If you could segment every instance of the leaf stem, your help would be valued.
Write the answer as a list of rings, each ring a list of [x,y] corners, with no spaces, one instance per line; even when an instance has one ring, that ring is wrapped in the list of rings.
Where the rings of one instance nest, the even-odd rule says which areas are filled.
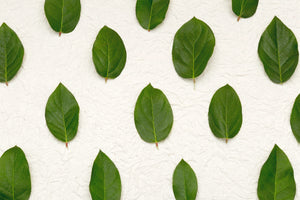
[[[241,16],[238,16],[237,21],[239,22],[241,18]]]
[[[62,32],[60,30],[59,34],[59,38],[61,36]]]
[[[156,144],[156,148],[159,149],[158,142],[154,143]]]
[[[5,82],[6,86],[8,86],[8,82],[7,81]]]
[[[68,142],[66,142],[66,148],[68,148]]]
[[[105,83],[107,83],[108,79],[108,77],[105,77]]]
[[[228,142],[228,138],[225,139],[226,145]]]

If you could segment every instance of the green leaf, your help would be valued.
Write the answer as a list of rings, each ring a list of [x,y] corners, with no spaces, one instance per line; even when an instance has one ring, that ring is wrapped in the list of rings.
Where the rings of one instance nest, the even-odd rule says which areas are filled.
[[[105,78],[106,82],[108,78],[114,78],[118,77],[124,68],[126,61],[126,56],[127,56],[125,47],[123,42],[120,36],[113,30],[106,26],[104,26],[98,34],[93,46],[93,61],[96,69],[99,75]]]
[[[294,174],[293,169],[289,160],[285,153],[276,145],[275,145],[269,157],[262,167],[258,183],[257,193],[260,200],[294,200],[295,195],[296,191],[296,186],[294,178]]]
[[[293,106],[292,111],[290,118],[290,122],[292,131],[295,137],[300,144],[300,95],[298,95],[295,101]]]
[[[45,0],[45,3],[44,8],[47,19],[50,25],[54,31],[59,32],[59,36],[62,33],[69,33],[73,31],[78,23],[80,18],[81,9],[81,5],[80,0]]]
[[[119,172],[115,165],[110,159],[107,155],[100,151],[96,158],[94,162],[91,177],[90,184],[89,186],[91,195],[93,200],[120,200],[121,194],[121,181]]]
[[[297,66],[299,57],[298,44],[295,36],[292,31],[281,22],[281,20],[275,17],[262,35],[259,43],[258,52],[260,58],[264,66],[265,71],[271,80],[275,83],[282,83],[288,80],[293,74]]]
[[[0,82],[5,82],[7,86],[9,81],[16,75],[22,64],[23,60],[24,52],[24,48],[20,40],[15,32],[8,26],[4,23],[3,23],[0,28]]]
[[[0,159],[0,200],[28,200],[30,196],[31,192],[31,181],[28,163],[24,153],[19,147],[15,146],[4,153]]]
[[[175,169],[173,176],[173,190],[176,200],[195,200],[196,198],[198,188],[197,179],[197,178],[193,170],[188,163],[187,163],[182,159]]]
[[[45,116],[48,127],[50,131],[57,139],[66,143],[66,147],[68,147],[68,142],[72,140],[76,136],[78,128],[79,114],[79,106],[75,98],[72,94],[64,85],[60,83],[53,93],[49,97],[46,107]]]
[[[238,133],[241,127],[242,123],[242,108],[240,100],[236,92],[231,86],[228,84],[217,90],[212,99],[209,108],[208,119],[209,117],[209,125],[214,135],[219,138],[225,138],[227,143],[229,138],[235,137]]]
[[[138,132],[140,136],[145,142],[151,143],[155,143],[158,148],[158,143],[166,138],[169,134],[171,130],[173,123],[173,114],[172,109],[168,100],[161,90],[155,88],[154,89],[150,83],[148,86],[143,89],[138,98],[136,104],[134,114],[135,125]]]
[[[232,9],[234,13],[238,16],[238,20],[239,22],[240,18],[248,18],[254,15],[257,9],[258,4],[259,0],[232,0]]]
[[[209,26],[202,21],[194,17],[189,21],[182,26],[177,32],[174,38],[173,48],[172,52],[173,62],[177,74],[183,78],[192,78],[195,82],[195,78],[199,76],[204,70],[209,60],[213,53],[215,44],[215,38],[213,33]]]
[[[162,23],[165,18],[166,13],[168,9],[169,3],[170,0],[137,0],[136,7],[136,16],[138,20],[138,21],[143,28],[149,31],[153,29],[157,26]]]

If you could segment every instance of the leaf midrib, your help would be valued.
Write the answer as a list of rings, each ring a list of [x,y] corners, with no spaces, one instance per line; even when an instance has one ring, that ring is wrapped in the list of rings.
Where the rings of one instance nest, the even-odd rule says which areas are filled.
[[[281,63],[280,60],[280,54],[278,42],[279,42],[278,40],[278,36],[277,32],[278,26],[277,28],[278,24],[279,23],[275,22],[275,35],[276,39],[275,43],[277,50],[277,58],[278,62],[279,74],[280,81],[282,84],[282,69],[281,69],[282,67],[280,63]]]
[[[275,169],[276,167],[275,171],[275,175],[274,188],[274,200],[276,200],[276,194],[277,180],[276,182],[277,178],[277,166],[278,168],[277,163],[277,152],[278,152],[276,148],[275,164]]]
[[[67,135],[66,126],[65,118],[63,110],[63,105],[61,105],[60,110],[62,114],[63,120],[64,129],[65,137],[65,142],[68,143],[68,139]],[[62,92],[60,89],[60,102],[62,102],[62,97],[61,94],[62,96],[61,92]]]
[[[5,79],[6,84],[7,82],[7,75],[8,73],[7,66],[8,68],[7,63],[7,56],[6,47],[6,43],[5,46],[4,50],[5,54],[4,52],[5,56],[4,54],[5,58],[4,56],[5,62],[4,71]]]
[[[61,20],[60,33],[62,32],[63,24],[63,20],[64,16],[63,18],[64,14],[64,0],[62,0],[62,15]]]
[[[15,159],[16,155],[14,155],[13,169],[12,172],[13,172],[12,177],[12,194],[13,200],[15,200]]]
[[[228,96],[226,93],[225,104],[225,136],[227,140],[228,138],[228,107],[227,109],[228,105],[227,106],[228,102]]]
[[[157,143],[157,139],[155,126],[154,119],[153,109],[153,105],[152,94],[150,98],[151,105],[152,119],[153,132],[155,141],[155,143]]]
[[[151,6],[149,20],[148,27],[148,31],[150,31],[151,25],[152,16],[153,8],[153,0],[151,2]]]

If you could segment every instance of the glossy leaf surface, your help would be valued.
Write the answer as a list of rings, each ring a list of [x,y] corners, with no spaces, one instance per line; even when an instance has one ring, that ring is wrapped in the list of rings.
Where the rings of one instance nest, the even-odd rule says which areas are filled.
[[[45,0],[44,8],[47,19],[50,25],[54,31],[59,32],[59,34],[64,33],[69,33],[73,31],[78,23],[80,18],[81,9],[81,5],[80,0]]]
[[[165,16],[167,12],[170,0],[137,0],[136,7],[136,16],[138,20],[138,21],[143,28],[149,30],[149,31],[153,29],[157,26],[162,23],[165,18]]]
[[[91,178],[90,183],[90,187],[89,185],[91,195],[93,200],[120,200],[121,194],[121,181],[120,177],[119,172],[115,165],[110,159],[110,158],[101,151],[100,151],[95,160],[93,166]]]
[[[215,44],[215,38],[213,33],[209,26],[202,21],[194,17],[189,21],[182,26],[177,32],[174,38],[172,54],[173,59],[173,63],[175,67],[177,74],[183,78],[190,78],[194,79],[202,73],[206,67],[209,60],[213,53]]]
[[[48,100],[46,107],[45,117],[46,119],[47,125],[50,131],[57,139],[66,143],[66,146],[68,146],[68,142],[72,140],[76,136],[78,127],[79,117],[79,106],[75,98],[72,94],[64,85],[60,83],[53,93],[51,95]]]
[[[149,143],[157,143],[165,139],[169,134],[171,130],[173,123],[173,114],[172,109],[168,100],[161,90],[155,88],[154,89],[150,83],[148,86],[143,89],[138,98],[136,104],[134,114],[135,125],[138,132],[141,138],[145,141]]]
[[[177,166],[174,172],[173,177],[173,190],[176,200],[195,200],[197,195],[198,186],[197,182],[197,178],[193,170],[188,163],[187,163],[183,160],[181,160],[181,161]]]
[[[259,0],[232,0],[232,9],[234,13],[238,16],[238,22],[240,18],[248,18],[254,15],[257,9],[258,4]]]
[[[31,181],[28,163],[24,153],[19,147],[15,146],[4,153],[0,159],[0,200],[28,200],[30,196],[31,192]]]
[[[9,27],[4,23],[3,23],[0,28],[0,82],[5,82],[8,86],[8,82],[16,75],[22,64],[23,60],[24,52],[24,48],[20,40],[15,32]]]
[[[123,69],[125,65],[126,61],[126,56],[127,56],[125,47],[123,42],[120,36],[113,30],[106,26],[104,26],[100,31],[93,46],[93,60],[96,70],[100,76],[104,77],[107,81],[108,78],[115,78],[119,76]]]
[[[296,191],[296,186],[295,182],[293,169],[289,160],[285,153],[276,145],[275,145],[269,157],[262,167],[258,183],[257,193],[260,200],[294,200]]]
[[[291,30],[283,24],[281,20],[275,17],[262,35],[259,43],[258,52],[260,58],[264,66],[265,71],[271,80],[275,83],[282,83],[288,80],[293,74],[297,66],[299,57],[298,44],[295,36]]]
[[[295,101],[293,106],[291,115],[290,120],[290,122],[292,130],[293,133],[298,142],[300,143],[300,95],[298,95]]]
[[[236,136],[241,128],[242,122],[242,108],[240,100],[237,94],[233,88],[229,85],[225,85],[225,86],[217,90],[212,99],[209,108],[208,119],[209,117],[209,125],[214,135],[219,138],[223,138],[227,140]]]

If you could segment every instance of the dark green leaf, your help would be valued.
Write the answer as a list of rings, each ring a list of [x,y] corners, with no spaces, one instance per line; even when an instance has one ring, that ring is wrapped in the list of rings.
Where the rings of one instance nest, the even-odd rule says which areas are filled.
[[[248,18],[254,15],[257,9],[258,4],[259,0],[232,0],[232,9],[234,13],[238,16],[238,20],[239,22],[240,18]]]
[[[271,80],[275,83],[282,83],[288,80],[293,74],[297,66],[299,57],[298,44],[295,36],[292,31],[281,22],[281,20],[275,17],[262,35],[259,43],[258,52],[260,58],[264,66],[265,71]]]
[[[295,195],[296,191],[296,188],[293,169],[289,160],[285,153],[276,145],[275,145],[269,157],[262,167],[258,183],[257,193],[260,200],[294,200]]]
[[[143,89],[137,100],[134,113],[135,126],[141,138],[145,141],[149,143],[155,143],[158,147],[158,142],[164,140],[169,134],[171,130],[173,123],[173,114],[172,109],[167,98],[160,89],[153,88],[151,84]]]
[[[23,59],[24,53],[24,49],[22,44],[20,40],[14,31],[4,23],[3,23],[0,28],[0,82],[5,82],[7,86],[8,85],[8,81],[10,81],[17,73],[21,66]]]
[[[80,18],[81,9],[81,5],[80,0],[45,0],[45,3],[44,8],[47,19],[50,25],[54,31],[59,32],[59,36],[62,33],[69,33],[73,31],[78,23]]]
[[[99,75],[103,77],[107,80],[109,78],[115,78],[119,76],[123,69],[125,65],[126,61],[126,50],[123,42],[121,38],[115,31],[111,29],[106,26],[104,26],[100,31],[93,46],[93,61],[96,69]]]
[[[176,200],[195,200],[196,198],[198,188],[197,179],[197,178],[193,170],[188,163],[187,163],[183,160],[181,160],[181,161],[177,166],[174,172],[173,177],[173,190]]]
[[[162,22],[165,18],[166,13],[168,9],[169,3],[170,0],[137,0],[136,7],[136,16],[141,26],[149,31],[153,29]]]
[[[120,175],[118,170],[114,164],[107,155],[100,151],[95,160],[93,166],[91,178],[89,188],[90,188],[90,192],[93,200],[120,200],[121,194],[121,182]]]
[[[182,26],[177,32],[174,38],[173,48],[172,53],[173,61],[177,74],[183,78],[190,78],[194,79],[200,75],[204,70],[214,50],[215,42],[215,38],[213,33],[209,26],[202,21],[194,17],[189,21]]]
[[[300,143],[300,95],[298,95],[294,103],[294,104],[291,115],[290,119],[290,123],[291,125],[292,131],[298,142]]]
[[[31,192],[31,181],[28,163],[24,153],[19,147],[15,146],[4,153],[0,159],[0,200],[28,200],[30,196]]]
[[[46,119],[47,125],[51,133],[59,140],[65,142],[68,148],[68,142],[72,140],[76,136],[78,128],[79,114],[79,106],[75,98],[72,94],[64,85],[60,83],[53,93],[51,95],[48,100],[46,107],[45,117]]]
[[[227,84],[223,87],[217,90],[212,99],[209,107],[209,111],[208,115],[209,119],[209,125],[214,135],[219,138],[223,138],[227,140],[236,136],[241,128],[242,122],[242,108],[240,100],[237,94],[233,88]]]

